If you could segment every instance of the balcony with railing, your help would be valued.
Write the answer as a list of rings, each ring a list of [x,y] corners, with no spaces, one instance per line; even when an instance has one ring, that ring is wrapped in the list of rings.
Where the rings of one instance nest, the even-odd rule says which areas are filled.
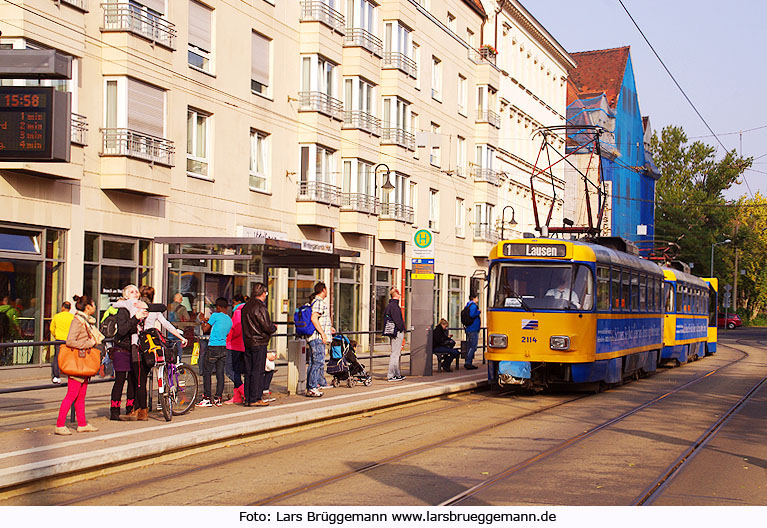
[[[478,110],[477,116],[476,123],[487,123],[496,128],[500,129],[501,125],[500,115],[491,110],[484,110],[480,109],[482,110]]]
[[[381,131],[381,144],[384,145],[390,144],[397,145],[412,151],[415,150],[415,136],[411,133],[399,128],[383,128]]]
[[[75,113],[71,113],[71,143],[84,146],[87,145],[87,137],[88,125],[86,117]]]
[[[383,49],[382,40],[363,28],[346,28],[346,32],[344,40],[344,47],[361,47],[380,58],[383,54]]]
[[[324,2],[317,0],[303,0],[300,5],[300,16],[299,20],[302,22],[319,22],[329,27],[341,35],[345,35],[345,19],[343,15]]]
[[[370,195],[359,193],[343,193],[341,199],[341,211],[349,211],[374,215],[380,214],[380,202],[378,198]]]
[[[174,166],[174,145],[172,141],[128,129],[101,129],[103,139],[101,155],[106,157],[113,156],[121,156],[134,158],[166,166]]]
[[[344,129],[357,129],[362,130],[376,136],[381,136],[381,123],[379,119],[363,111],[356,111],[346,111],[343,113],[344,117],[343,126]]]
[[[339,188],[331,184],[317,181],[301,181],[297,201],[302,202],[312,202],[336,206],[340,206],[341,202],[341,193]]]
[[[381,208],[380,219],[385,220],[394,220],[405,223],[412,224],[414,220],[414,212],[412,207],[397,203],[385,202],[380,204]]]
[[[489,183],[495,186],[500,186],[500,172],[495,170],[486,168],[478,167],[474,167],[472,173],[473,171],[474,182],[482,182]]]
[[[492,52],[486,48],[476,49],[470,47],[468,50],[468,57],[470,61],[477,65],[489,63],[495,65],[496,63],[496,54]]]
[[[317,91],[309,91],[307,92],[299,92],[299,111],[305,112],[308,111],[315,111],[339,120],[343,120],[343,103],[339,100],[334,98],[323,92]]]
[[[487,224],[478,224],[474,225],[473,232],[473,236],[475,241],[485,242],[490,243],[495,243],[499,241],[499,236],[497,232],[494,228]]]
[[[175,49],[174,43],[177,32],[174,25],[161,17],[147,14],[147,12],[128,3],[111,2],[102,4],[104,15],[102,32],[121,32],[126,31],[137,35],[170,49]]]
[[[415,61],[404,54],[400,52],[384,52],[382,68],[385,69],[397,69],[413,78],[417,78],[417,65]]]
[[[84,12],[88,12],[88,0],[55,0],[53,1],[64,3],[72,6]]]

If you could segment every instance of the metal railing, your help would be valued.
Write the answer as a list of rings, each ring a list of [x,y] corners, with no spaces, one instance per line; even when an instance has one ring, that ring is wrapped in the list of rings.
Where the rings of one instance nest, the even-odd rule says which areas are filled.
[[[416,78],[417,76],[417,65],[415,61],[404,54],[400,52],[384,52],[383,57],[383,62],[382,69],[397,69],[405,73],[411,77]]]
[[[301,3],[300,22],[320,22],[326,25],[341,35],[345,35],[345,20],[343,15],[322,1],[316,0],[303,0]]]
[[[380,218],[387,220],[394,220],[412,224],[414,220],[414,213],[412,207],[397,203],[391,203],[385,202],[380,204],[381,208]]]
[[[329,116],[333,118],[341,120],[343,117],[343,103],[339,100],[334,98],[323,92],[315,91],[311,91],[305,92],[299,92],[299,111],[316,111]]]
[[[361,193],[342,193],[341,210],[344,211],[351,211],[376,215],[380,213],[380,202],[378,198],[373,196]]]
[[[62,2],[69,5],[73,6],[85,12],[88,12],[88,0],[53,0],[57,2]]]
[[[344,40],[344,47],[361,47],[379,57],[382,57],[383,49],[382,40],[363,28],[346,28],[346,32]]]
[[[490,63],[494,65],[496,64],[496,54],[494,54],[485,49],[478,49],[468,48],[468,57],[470,61],[477,65],[485,63]]]
[[[297,201],[302,202],[314,202],[328,204],[334,206],[341,206],[341,196],[340,189],[333,185],[327,183],[315,181],[301,181]]]
[[[486,224],[474,225],[473,233],[474,239],[478,241],[490,242],[494,243],[499,240],[498,234],[495,229],[490,226]]]
[[[345,129],[359,129],[379,137],[381,134],[381,120],[366,112],[357,110],[344,112],[343,127]]]
[[[496,186],[500,186],[500,173],[492,169],[481,168],[476,166],[473,170],[474,182],[485,182],[490,183]]]
[[[128,3],[110,3],[101,4],[104,10],[104,22],[102,31],[127,31],[138,35],[171,49],[175,49],[174,44],[176,33],[175,25],[160,17],[146,14],[148,13]]]
[[[381,144],[395,144],[410,150],[415,150],[415,136],[411,133],[399,128],[383,128],[381,136]]]
[[[87,146],[87,135],[88,127],[87,118],[81,114],[71,113],[71,142],[80,145]]]
[[[500,116],[495,112],[491,110],[478,110],[477,116],[476,123],[487,123],[496,128],[500,128],[501,124]]]
[[[128,129],[118,129],[100,129],[103,137],[101,156],[126,156],[148,161],[162,165],[174,166],[174,145],[172,141]]]

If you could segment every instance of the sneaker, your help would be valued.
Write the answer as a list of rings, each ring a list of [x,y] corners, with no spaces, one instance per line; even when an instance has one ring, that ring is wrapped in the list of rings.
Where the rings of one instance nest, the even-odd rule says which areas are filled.
[[[61,379],[58,377],[53,377],[51,381],[54,384],[59,384],[61,383]]]
[[[65,426],[61,426],[63,427],[56,427],[54,433],[57,435],[72,435],[72,431]]]
[[[201,401],[196,404],[196,407],[212,407],[213,405],[210,400],[211,399],[205,398],[204,397]]]
[[[397,376],[389,378],[388,377],[388,381],[391,382],[397,382],[402,381],[405,379],[404,376]]]
[[[272,394],[272,392],[268,389],[266,390],[264,390],[263,393],[264,396],[271,396]]]
[[[465,365],[464,369],[465,368],[467,370],[474,370],[478,369],[478,367],[474,365]]]
[[[320,397],[324,394],[317,389],[309,389],[306,393],[307,398],[308,397]]]
[[[221,398],[215,398],[213,402],[213,405],[217,407],[218,407],[222,406],[222,402]]]
[[[85,426],[78,426],[76,430],[78,431],[76,432],[94,432],[98,431],[98,428],[90,424],[86,424]]]
[[[262,399],[264,400],[263,401],[268,403],[276,401],[276,398],[270,397],[266,397]]]
[[[318,388],[321,390],[328,390],[336,387],[332,385],[322,385]]]

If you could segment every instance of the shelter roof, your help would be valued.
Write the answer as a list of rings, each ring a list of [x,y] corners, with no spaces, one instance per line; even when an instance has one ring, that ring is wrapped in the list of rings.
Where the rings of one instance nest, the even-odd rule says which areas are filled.
[[[630,50],[629,46],[618,48],[570,53],[577,63],[577,67],[570,72],[570,78],[575,85],[580,97],[591,96],[597,93],[604,92],[611,107],[615,107],[621,88]],[[568,91],[568,103],[571,102]]]

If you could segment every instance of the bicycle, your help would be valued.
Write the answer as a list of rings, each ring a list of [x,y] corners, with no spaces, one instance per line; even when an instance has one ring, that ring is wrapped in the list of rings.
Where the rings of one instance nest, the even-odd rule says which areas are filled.
[[[199,390],[199,380],[192,367],[179,361],[177,363],[167,362],[163,359],[156,364],[158,385],[158,397],[163,415],[166,421],[171,421],[173,416],[179,416],[188,413],[196,401]]]

